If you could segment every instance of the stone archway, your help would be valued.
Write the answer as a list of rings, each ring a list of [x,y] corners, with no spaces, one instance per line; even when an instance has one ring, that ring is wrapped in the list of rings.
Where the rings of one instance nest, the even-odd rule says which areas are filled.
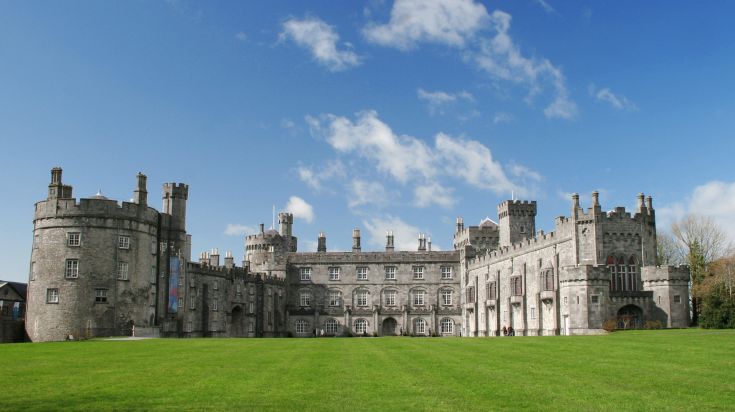
[[[393,336],[397,335],[398,330],[397,329],[397,322],[394,318],[390,317],[383,320],[382,327],[382,336]]]
[[[241,306],[235,306],[232,310],[231,316],[230,329],[230,337],[244,337],[246,329],[244,323],[244,317],[243,310]]]
[[[617,316],[617,329],[639,329],[643,327],[643,313],[642,309],[635,305],[631,304],[624,306],[618,311]]]

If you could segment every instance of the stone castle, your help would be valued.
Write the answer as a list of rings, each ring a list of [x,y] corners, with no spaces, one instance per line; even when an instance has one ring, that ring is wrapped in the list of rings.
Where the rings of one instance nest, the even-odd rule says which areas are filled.
[[[477,226],[465,227],[461,217],[457,222],[452,251],[432,251],[431,239],[419,234],[417,251],[395,251],[393,233],[387,233],[384,251],[362,251],[360,231],[354,228],[351,252],[328,252],[325,234],[319,234],[317,252],[298,252],[291,213],[279,213],[279,230],[266,230],[261,223],[259,233],[245,237],[244,261],[237,267],[231,252],[226,252],[221,263],[217,248],[191,261],[191,237],[186,230],[187,184],[164,183],[162,211],[149,206],[145,175],[139,174],[132,201],[120,202],[98,195],[91,198],[73,199],[72,187],[62,183],[62,169],[53,168],[47,198],[35,204],[33,247],[29,274],[26,329],[32,341],[50,341],[78,337],[126,335],[177,337],[244,337],[386,335],[453,336],[501,336],[511,328],[518,335],[600,334],[606,321],[620,328],[642,327],[645,322],[658,322],[665,327],[686,327],[689,320],[688,268],[656,266],[656,229],[651,197],[640,195],[634,215],[620,207],[604,213],[594,192],[592,208],[583,209],[574,194],[570,217],[557,217],[554,232],[535,231],[536,202],[508,200],[498,205],[498,223],[486,218]]]

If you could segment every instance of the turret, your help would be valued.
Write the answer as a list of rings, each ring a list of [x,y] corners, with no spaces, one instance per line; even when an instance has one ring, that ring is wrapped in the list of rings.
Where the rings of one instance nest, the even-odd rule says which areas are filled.
[[[356,227],[353,231],[352,237],[353,241],[352,250],[354,252],[360,252],[361,250],[361,241],[360,230]]]
[[[535,231],[536,201],[530,201],[508,200],[503,202],[498,206],[499,228],[499,247],[509,246],[519,241],[533,237]]]
[[[325,252],[327,251],[326,242],[326,236],[324,232],[320,232],[319,235],[318,239],[317,252]]]
[[[188,185],[184,184],[170,183],[163,183],[163,205],[162,212],[171,215],[171,225],[173,229],[185,231],[186,215],[186,204],[188,197]]]
[[[51,181],[48,188],[48,199],[68,199],[72,198],[72,186],[68,185],[63,185],[62,180],[62,169],[59,167],[55,167],[51,169]]]
[[[283,212],[278,214],[280,228],[280,232],[281,236],[288,239],[292,236],[293,218],[293,213],[285,213]]]
[[[137,175],[137,186],[134,192],[133,202],[140,205],[147,206],[147,176],[139,172]]]
[[[386,242],[385,251],[388,252],[393,252],[394,250],[394,236],[392,231],[388,231],[386,235]]]

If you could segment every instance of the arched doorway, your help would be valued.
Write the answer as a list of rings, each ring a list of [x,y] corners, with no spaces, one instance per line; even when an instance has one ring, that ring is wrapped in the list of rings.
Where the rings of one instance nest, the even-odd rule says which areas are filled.
[[[386,318],[383,322],[382,329],[382,335],[385,336],[395,336],[397,333],[397,322],[394,318],[390,317]]]
[[[232,311],[231,317],[230,330],[230,337],[241,337],[245,336],[245,331],[243,311],[241,306],[235,306]]]
[[[643,324],[643,313],[641,309],[637,306],[631,304],[623,307],[618,311],[617,316],[617,329],[637,329],[642,328]]]

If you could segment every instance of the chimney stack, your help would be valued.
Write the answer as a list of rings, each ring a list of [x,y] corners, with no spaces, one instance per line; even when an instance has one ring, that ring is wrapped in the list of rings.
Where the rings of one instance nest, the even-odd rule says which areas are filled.
[[[388,252],[393,252],[394,250],[394,238],[393,233],[392,231],[388,231],[386,235],[386,244],[385,251]]]
[[[456,222],[456,232],[460,232],[463,231],[464,227],[463,218],[461,217],[457,217]]]
[[[353,239],[353,243],[352,248],[353,252],[359,252],[361,251],[361,247],[360,230],[357,228],[355,228],[352,235]]]
[[[426,251],[426,242],[425,235],[422,233],[420,233],[418,239],[419,244],[418,245],[418,251]]]
[[[428,250],[430,253],[432,249],[431,244],[431,237],[429,237],[428,240]]]
[[[234,259],[232,255],[232,251],[228,250],[225,255],[224,262],[226,268],[230,269],[234,267]]]
[[[327,251],[326,242],[326,237],[324,232],[320,232],[319,234],[318,241],[317,252],[325,252]]]
[[[639,193],[637,196],[637,212],[640,213],[644,213],[645,211],[644,212],[645,207],[644,202],[645,197],[643,193]]]
[[[209,256],[209,265],[213,267],[219,267],[220,262],[219,260],[220,256],[218,250],[219,249],[213,248],[210,255]]]
[[[134,203],[139,204],[145,206],[147,205],[147,176],[139,172],[137,175],[137,187],[135,191],[134,190],[134,195],[133,199]]]

